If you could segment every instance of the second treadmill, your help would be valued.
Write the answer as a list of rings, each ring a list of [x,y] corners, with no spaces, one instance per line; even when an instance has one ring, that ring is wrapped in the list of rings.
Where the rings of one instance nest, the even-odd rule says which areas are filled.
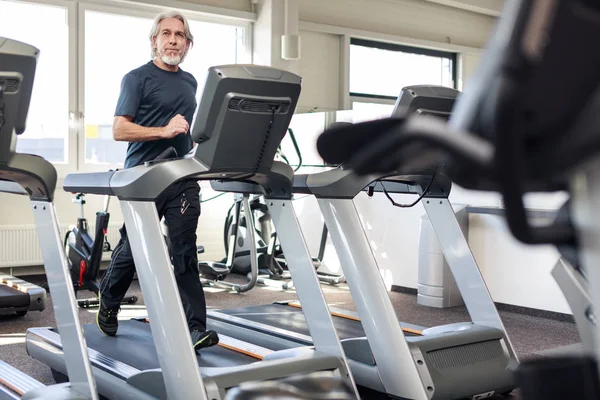
[[[492,394],[509,392],[514,388],[510,368],[518,362],[508,336],[457,221],[448,197],[452,183],[437,169],[404,174],[400,176],[373,175],[358,177],[349,169],[340,168],[317,174],[295,176],[294,193],[308,193],[316,196],[341,262],[358,312],[349,317],[334,317],[357,384],[396,397],[422,399],[449,399],[467,397],[483,398]],[[352,200],[362,190],[381,190],[383,184],[387,193],[414,193],[419,194],[467,306],[472,322],[451,324],[425,329],[417,327],[411,336],[405,324],[396,322],[396,317]],[[241,339],[278,349],[286,345],[292,347],[311,344],[300,311],[284,304],[211,311],[209,325],[216,330]],[[425,86],[414,86],[403,89],[394,112],[410,111],[445,116],[449,115],[458,92],[449,88]],[[273,341],[257,341],[252,332],[270,333]],[[222,190],[236,190],[230,185],[222,185]],[[303,304],[305,311],[311,310]]]

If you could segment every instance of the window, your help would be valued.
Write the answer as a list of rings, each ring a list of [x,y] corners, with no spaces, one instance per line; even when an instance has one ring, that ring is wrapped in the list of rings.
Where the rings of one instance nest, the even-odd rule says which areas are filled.
[[[112,126],[115,109],[120,91],[121,80],[126,73],[151,60],[150,51],[149,34],[153,20],[149,18],[86,10],[85,15],[85,67],[83,84],[85,95],[85,146],[83,158],[87,164],[122,164],[125,158],[127,143],[114,141],[112,137]],[[197,21],[188,17],[195,44],[191,47],[181,68],[193,74],[198,82],[198,98],[202,92],[207,70],[211,66],[222,64],[232,64],[238,62],[238,54],[243,35],[243,28],[235,26]],[[126,27],[126,35],[123,29],[106,29],[111,26]]]
[[[451,87],[456,87],[456,53],[446,52],[409,47],[400,45],[359,39],[351,39],[350,46],[350,75],[349,86],[352,109],[356,111],[359,119],[370,119],[391,115],[395,101],[403,87],[414,85],[437,85]]]
[[[315,144],[319,135],[323,132],[326,126],[327,113],[322,112],[312,113],[294,114],[291,120],[289,127],[292,131],[297,142],[302,158],[302,165],[305,167],[324,166],[324,163],[317,150]],[[294,167],[298,164],[298,157],[289,133],[282,139],[281,148],[282,152]]]
[[[55,163],[68,163],[69,111],[69,31],[67,10],[65,7],[0,0],[0,36],[6,37],[27,43],[36,47],[40,50],[32,95],[25,132],[17,140],[17,151],[39,155]]]
[[[383,118],[390,117],[392,114],[394,108],[394,104],[389,104],[370,102],[364,102],[355,101],[353,104],[353,123],[357,123],[362,122]]]

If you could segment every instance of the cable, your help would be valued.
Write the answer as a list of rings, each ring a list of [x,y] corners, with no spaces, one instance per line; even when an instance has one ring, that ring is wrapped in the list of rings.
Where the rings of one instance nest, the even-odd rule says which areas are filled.
[[[201,200],[200,203],[203,203],[213,200],[222,196],[225,194],[227,194],[227,192],[223,192],[219,194],[205,200]]]
[[[414,206],[420,202],[425,196],[429,191],[439,171],[440,167],[439,164],[434,173],[433,173],[430,181],[419,197],[413,203],[408,205],[404,204],[400,204],[395,202],[387,191],[382,181],[379,181],[383,189],[383,191],[386,196],[394,206],[402,208],[409,208]]]
[[[295,173],[302,165],[302,155],[295,137],[293,130],[291,128],[287,128],[290,135],[290,137],[293,143],[296,153],[298,157],[298,164],[294,171]]]

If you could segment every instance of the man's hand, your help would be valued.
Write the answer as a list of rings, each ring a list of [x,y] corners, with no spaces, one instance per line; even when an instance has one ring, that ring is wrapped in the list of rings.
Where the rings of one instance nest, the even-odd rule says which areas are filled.
[[[187,133],[189,129],[189,125],[185,118],[182,115],[178,114],[170,120],[168,124],[164,129],[164,138],[172,138],[178,135]]]

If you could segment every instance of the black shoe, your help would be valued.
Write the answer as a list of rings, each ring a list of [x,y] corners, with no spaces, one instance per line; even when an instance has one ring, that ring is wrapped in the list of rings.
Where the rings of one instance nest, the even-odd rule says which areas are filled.
[[[100,300],[100,305],[96,320],[99,330],[106,335],[110,336],[114,336],[117,332],[118,328],[118,320],[117,316],[120,309],[107,309]]]
[[[193,348],[197,351],[202,348],[205,348],[213,346],[219,343],[219,338],[217,333],[211,330],[202,332],[195,330],[190,332],[192,340]]]

